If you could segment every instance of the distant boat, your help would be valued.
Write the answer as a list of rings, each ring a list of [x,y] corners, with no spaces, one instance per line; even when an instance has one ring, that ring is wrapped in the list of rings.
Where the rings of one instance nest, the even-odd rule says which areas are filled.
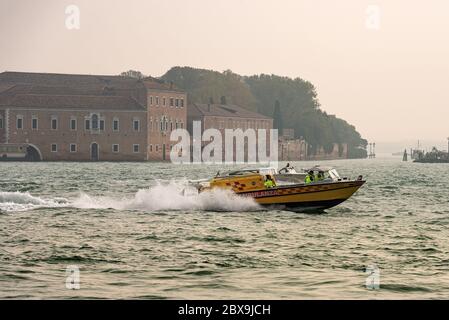
[[[419,158],[415,159],[414,162],[423,163],[449,163],[449,153],[447,152],[438,150],[436,147],[433,147],[431,151],[424,154],[422,152],[419,156]]]

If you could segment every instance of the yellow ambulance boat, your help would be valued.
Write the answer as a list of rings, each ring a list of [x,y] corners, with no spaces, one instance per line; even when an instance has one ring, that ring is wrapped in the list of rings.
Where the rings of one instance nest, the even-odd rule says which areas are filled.
[[[265,206],[293,211],[320,211],[338,205],[352,196],[366,181],[360,176],[356,179],[341,178],[334,168],[317,166],[303,171],[310,172],[319,173],[323,175],[321,180],[310,183],[279,183],[275,180],[276,172],[265,169],[249,169],[233,171],[223,174],[219,174],[210,180],[201,182],[196,185],[198,192],[206,192],[215,188],[228,189],[243,197],[251,197],[259,204]],[[272,186],[267,187],[266,180],[272,180]]]

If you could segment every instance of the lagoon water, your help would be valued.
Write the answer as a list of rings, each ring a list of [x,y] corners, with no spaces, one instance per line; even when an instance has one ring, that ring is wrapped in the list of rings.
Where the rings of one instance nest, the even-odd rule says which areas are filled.
[[[449,165],[403,163],[399,157],[388,159],[333,161],[321,163],[335,166],[342,176],[355,177],[361,173],[368,181],[351,199],[323,213],[311,214],[263,210],[248,199],[241,199],[225,192],[196,196],[181,196],[186,179],[208,178],[219,170],[219,166],[177,165],[154,163],[0,163],[0,298],[51,299],[117,298],[148,299],[354,299],[449,298]],[[66,289],[67,266],[76,266],[80,273],[80,290]],[[366,286],[373,278],[365,270],[370,266],[377,266],[380,287],[376,290]],[[298,168],[316,163],[293,163]]]

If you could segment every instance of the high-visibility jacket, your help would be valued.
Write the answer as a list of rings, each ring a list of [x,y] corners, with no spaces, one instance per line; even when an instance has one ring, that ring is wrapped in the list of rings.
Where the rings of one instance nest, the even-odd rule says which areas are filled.
[[[307,174],[305,178],[305,182],[306,184],[310,183],[314,181],[314,179],[313,175]]]
[[[268,188],[273,188],[274,186],[274,184],[272,180],[266,180],[264,183],[265,187]]]

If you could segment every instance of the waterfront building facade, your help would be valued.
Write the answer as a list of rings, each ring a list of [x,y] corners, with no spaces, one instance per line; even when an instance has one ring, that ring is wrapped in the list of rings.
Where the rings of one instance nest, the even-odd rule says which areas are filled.
[[[7,101],[0,97],[0,116],[3,120],[0,129],[0,145],[7,146],[21,146],[28,160],[36,160],[55,161],[59,160],[76,161],[141,161],[146,160],[146,145],[147,141],[145,133],[147,128],[145,108],[134,100],[126,97],[59,96],[37,95],[18,95]],[[8,152],[0,150],[0,157],[7,156]]]
[[[223,161],[225,158],[226,129],[233,129],[231,130],[241,129],[245,131],[248,129],[253,129],[257,131],[259,129],[266,129],[266,146],[267,154],[270,154],[270,131],[273,127],[273,119],[265,116],[256,112],[250,111],[237,105],[227,104],[207,104],[191,103],[188,109],[187,118],[188,124],[187,128],[191,136],[193,135],[193,122],[197,121],[201,123],[201,136],[205,130],[213,128],[219,130],[221,134],[223,146],[222,145]],[[234,161],[236,157],[236,147],[235,144],[233,149],[234,153],[233,157]],[[247,142],[245,138],[244,145],[245,150],[248,150]],[[201,144],[203,149],[208,143],[203,141]],[[245,162],[247,159],[247,151],[245,151]]]
[[[176,143],[176,141],[170,141],[170,136],[173,130],[186,128],[187,118],[187,94],[177,89],[171,84],[152,82],[145,82],[148,96],[147,100],[148,146],[147,152],[148,156],[148,160],[157,161],[166,161],[170,160],[170,152]]]
[[[187,95],[173,86],[154,78],[137,79],[117,76],[82,75],[10,72],[0,73],[0,157],[6,158],[10,154],[18,155],[19,151],[25,152],[24,156],[30,160],[107,161],[142,161],[147,160],[160,161],[169,160],[170,149],[173,144],[170,140],[170,132],[176,128],[183,128],[187,121]]]

